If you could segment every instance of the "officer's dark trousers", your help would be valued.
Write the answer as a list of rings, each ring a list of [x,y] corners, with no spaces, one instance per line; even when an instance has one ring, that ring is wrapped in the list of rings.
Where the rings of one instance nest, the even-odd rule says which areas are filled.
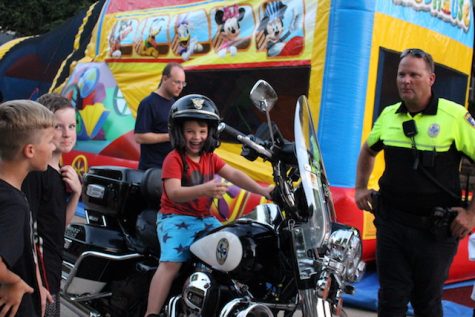
[[[407,305],[410,301],[417,317],[436,317],[443,316],[441,302],[444,282],[448,275],[449,268],[457,249],[458,241],[453,238],[447,238],[441,241],[436,241],[431,233],[427,230],[414,228],[391,220],[377,218],[375,222],[377,229],[377,244],[376,257],[378,274],[380,282],[378,312],[379,317],[396,317],[406,316]]]

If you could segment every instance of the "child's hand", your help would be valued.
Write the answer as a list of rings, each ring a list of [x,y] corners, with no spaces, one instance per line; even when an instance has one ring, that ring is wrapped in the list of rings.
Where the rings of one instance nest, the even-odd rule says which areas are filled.
[[[63,181],[66,183],[66,188],[69,193],[76,194],[80,194],[82,189],[81,186],[82,186],[80,181],[79,176],[76,172],[70,165],[66,165],[66,166],[61,167],[60,171],[62,176]]]
[[[45,316],[46,306],[47,303],[53,303],[53,299],[51,295],[47,289],[43,286],[41,284],[40,289],[41,307],[42,315],[40,316]]]
[[[15,316],[21,302],[22,298],[25,293],[33,293],[33,288],[32,288],[21,279],[14,283],[4,284],[0,284],[0,317],[8,316],[11,317]]]
[[[219,181],[213,180],[203,184],[204,190],[204,195],[215,198],[222,198],[223,196],[226,192],[229,186]]]

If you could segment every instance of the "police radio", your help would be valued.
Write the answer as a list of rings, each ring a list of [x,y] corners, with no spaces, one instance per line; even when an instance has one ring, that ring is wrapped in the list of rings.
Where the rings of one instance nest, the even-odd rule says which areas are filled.
[[[419,163],[419,157],[416,146],[415,140],[414,138],[416,134],[417,136],[417,128],[413,119],[409,120],[402,123],[402,125],[405,136],[411,139],[413,153],[414,159],[413,170],[417,170]]]

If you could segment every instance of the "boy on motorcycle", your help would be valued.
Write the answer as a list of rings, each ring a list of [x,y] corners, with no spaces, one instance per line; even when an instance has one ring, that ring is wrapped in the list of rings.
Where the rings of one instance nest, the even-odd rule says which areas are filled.
[[[228,186],[219,181],[213,180],[216,174],[244,189],[270,198],[271,187],[263,187],[257,183],[244,173],[226,164],[213,150],[219,145],[217,126],[220,121],[219,113],[213,101],[203,95],[187,95],[176,101],[171,108],[169,116],[169,132],[173,150],[165,158],[162,168],[163,192],[161,199],[161,208],[157,218],[157,231],[161,249],[160,264],[152,279],[149,292],[147,309],[145,317],[157,317],[167,297],[173,281],[183,263],[191,258],[189,248],[198,233],[209,231],[221,225],[217,219],[209,212],[213,199],[222,197]]]

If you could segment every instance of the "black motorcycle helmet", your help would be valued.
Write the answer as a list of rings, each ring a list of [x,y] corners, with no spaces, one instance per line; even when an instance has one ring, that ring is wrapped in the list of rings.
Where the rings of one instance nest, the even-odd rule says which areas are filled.
[[[220,122],[220,117],[218,109],[212,100],[205,96],[197,94],[190,94],[178,99],[172,106],[170,110],[168,124],[171,144],[173,148],[177,149],[181,154],[185,154],[185,141],[182,128],[185,120],[194,120],[208,123],[208,137],[203,147],[202,152],[208,153],[213,152],[215,148],[219,146],[219,135],[217,129],[217,127]]]

